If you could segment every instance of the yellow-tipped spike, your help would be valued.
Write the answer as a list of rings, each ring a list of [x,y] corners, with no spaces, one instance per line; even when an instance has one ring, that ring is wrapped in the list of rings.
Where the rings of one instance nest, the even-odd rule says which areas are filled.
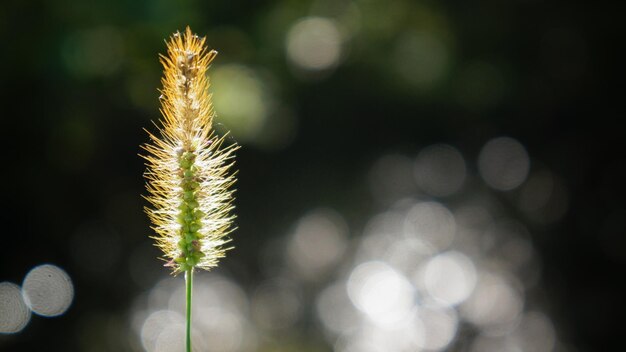
[[[142,157],[146,160],[147,199],[151,205],[146,211],[154,227],[156,244],[163,252],[163,257],[175,274],[196,268],[209,269],[216,266],[219,259],[225,256],[227,236],[233,229],[233,191],[231,187],[235,181],[235,173],[231,172],[236,145],[224,146],[224,137],[216,136],[212,127],[214,116],[206,71],[218,52],[212,50],[208,51],[205,45],[205,38],[200,38],[187,27],[183,34],[175,33],[167,43],[167,55],[160,55],[160,60],[164,68],[161,93],[161,112],[163,117],[158,128],[160,137],[148,132],[151,142],[142,147],[148,153]]]

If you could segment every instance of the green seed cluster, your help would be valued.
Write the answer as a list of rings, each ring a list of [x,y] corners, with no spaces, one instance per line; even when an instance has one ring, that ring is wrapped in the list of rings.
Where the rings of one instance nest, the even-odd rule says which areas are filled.
[[[202,235],[198,232],[202,226],[201,221],[205,214],[199,209],[199,204],[197,200],[197,193],[199,185],[196,175],[198,169],[194,164],[196,156],[194,152],[190,151],[186,151],[180,154],[179,161],[181,180],[180,185],[182,189],[181,202],[179,209],[178,221],[181,226],[180,237],[178,244],[180,251],[180,256],[175,259],[180,271],[186,271],[196,266],[204,255],[199,245]]]

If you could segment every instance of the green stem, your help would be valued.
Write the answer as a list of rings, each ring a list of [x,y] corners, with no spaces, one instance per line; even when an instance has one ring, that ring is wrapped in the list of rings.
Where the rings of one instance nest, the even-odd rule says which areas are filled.
[[[192,352],[191,343],[191,321],[192,299],[193,275],[193,267],[185,271],[186,287],[186,352]]]

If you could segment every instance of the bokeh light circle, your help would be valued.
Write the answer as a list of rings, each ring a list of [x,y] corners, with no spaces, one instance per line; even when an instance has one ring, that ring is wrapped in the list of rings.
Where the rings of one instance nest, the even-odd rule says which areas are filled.
[[[549,352],[554,351],[556,340],[556,333],[552,322],[543,313],[534,311],[525,313],[513,334],[513,339],[524,351],[545,352]]]
[[[462,302],[472,293],[476,284],[476,273],[474,265],[470,259],[460,252],[450,251],[439,255],[431,259],[426,265],[424,276],[424,283],[429,295],[438,301],[447,305],[453,306]]]
[[[351,303],[343,282],[336,282],[331,284],[318,294],[316,301],[316,309],[317,315],[324,328],[333,334],[339,334],[355,326],[359,321],[359,314]]]
[[[530,166],[530,159],[525,149],[521,143],[514,139],[507,137],[498,137],[487,142],[480,152],[478,162],[479,172],[485,182],[491,187],[497,190],[504,191],[513,190],[522,184],[527,178]]]
[[[348,295],[355,306],[369,317],[374,324],[382,326],[392,326],[406,319],[410,312],[413,305],[414,297],[414,288],[404,276],[385,263],[380,261],[370,261],[362,264],[355,268],[349,278],[347,284]]]
[[[52,317],[60,315],[66,312],[73,300],[74,294],[73,284],[68,274],[62,269],[54,265],[49,264],[45,264],[33,268],[27,275],[24,280],[22,287],[23,296],[26,303],[34,313],[43,316]]]
[[[152,313],[146,318],[141,328],[140,336],[142,345],[146,351],[154,351],[163,350],[163,347],[169,344],[169,341],[176,341],[183,337],[184,331],[181,333],[173,335],[172,332],[180,332],[180,327],[184,327],[185,322],[183,317],[179,313],[166,310],[160,310]],[[162,336],[167,331],[171,332]]]
[[[300,20],[293,25],[289,31],[286,44],[287,55],[290,61],[297,67],[301,69],[312,71],[324,70],[335,67],[338,63],[341,55],[341,37],[337,26],[333,20],[327,18],[317,17],[309,17]]]
[[[456,336],[459,320],[457,313],[454,309],[446,307],[421,307],[418,311],[418,316],[422,323],[424,331],[424,337],[418,341],[418,346],[429,351],[437,351],[445,349],[452,341]]]
[[[454,216],[445,206],[437,202],[419,202],[412,206],[408,211],[404,220],[404,231],[409,236],[414,236],[431,244],[440,250],[448,247],[453,240],[456,234],[456,224]]]
[[[7,334],[18,333],[27,325],[30,320],[31,314],[30,310],[23,300],[19,286],[9,282],[0,282],[0,334]]]
[[[464,159],[458,150],[451,146],[443,144],[438,144],[424,148],[418,155],[415,164],[415,175],[418,186],[427,193],[434,196],[448,196],[453,194],[461,188],[464,182],[466,175],[466,168]]]
[[[347,226],[343,218],[335,211],[328,209],[318,209],[308,213],[298,221],[297,225],[287,245],[287,258],[291,268],[297,272],[298,276],[304,279],[313,280],[320,279],[325,273],[339,262],[343,253],[346,248]]]
[[[507,326],[515,322],[523,308],[523,298],[506,279],[498,275],[490,273],[482,273],[479,277],[474,293],[462,304],[461,311],[466,320],[488,331],[496,329],[501,330]]]
[[[427,90],[433,89],[436,85],[440,83],[447,73],[450,67],[451,55],[449,46],[439,33],[431,31],[411,31],[406,32],[397,39],[394,49],[391,53],[393,67],[399,76],[405,80],[410,84],[420,89]]]
[[[236,139],[241,143],[253,142],[257,140],[266,121],[272,98],[269,89],[256,71],[249,67],[237,64],[229,64],[216,67],[211,76],[211,83],[212,89],[215,93],[212,97],[215,108],[219,113],[219,122],[224,124],[231,131]]]

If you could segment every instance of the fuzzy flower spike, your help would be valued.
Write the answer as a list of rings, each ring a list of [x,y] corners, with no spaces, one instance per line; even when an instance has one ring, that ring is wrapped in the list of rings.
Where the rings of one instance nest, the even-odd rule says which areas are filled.
[[[206,71],[217,53],[213,50],[207,51],[204,38],[200,38],[187,27],[184,34],[176,33],[167,42],[167,56],[160,55],[160,61],[165,69],[162,80],[161,111],[163,117],[158,128],[160,137],[148,132],[151,142],[143,147],[145,151],[147,188],[149,194],[146,198],[151,205],[146,211],[153,225],[155,243],[164,253],[163,257],[174,274],[191,271],[195,268],[210,269],[217,266],[218,260],[225,255],[227,236],[233,229],[233,191],[231,187],[235,181],[235,173],[230,171],[233,165],[234,151],[239,147],[233,144],[224,147],[224,137],[218,137],[211,128],[214,116]]]

